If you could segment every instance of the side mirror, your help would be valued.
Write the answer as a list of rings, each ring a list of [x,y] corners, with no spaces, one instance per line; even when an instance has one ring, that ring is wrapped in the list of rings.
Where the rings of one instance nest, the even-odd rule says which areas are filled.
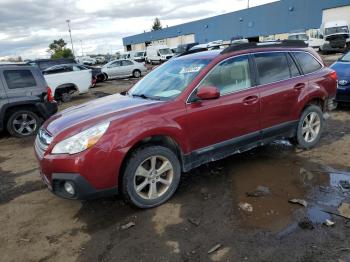
[[[201,100],[205,100],[216,99],[220,97],[220,91],[214,86],[204,86],[200,88],[197,93],[197,97]]]

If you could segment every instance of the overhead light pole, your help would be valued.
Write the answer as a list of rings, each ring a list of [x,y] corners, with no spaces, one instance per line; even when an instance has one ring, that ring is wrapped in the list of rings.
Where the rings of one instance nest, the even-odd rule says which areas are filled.
[[[73,56],[75,56],[73,42],[71,32],[70,24],[70,20],[68,18],[66,21],[68,26],[69,32],[71,43],[72,48]]]
[[[248,10],[250,7],[250,0],[246,0],[248,1]]]
[[[83,51],[83,47],[82,40],[80,40],[81,46],[81,52],[82,56],[84,56]]]

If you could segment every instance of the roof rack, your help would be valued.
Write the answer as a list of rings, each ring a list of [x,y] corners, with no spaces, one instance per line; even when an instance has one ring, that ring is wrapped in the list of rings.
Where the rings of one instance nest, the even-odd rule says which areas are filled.
[[[306,41],[298,40],[283,40],[281,41],[271,41],[267,42],[251,43],[243,43],[233,44],[222,51],[221,54],[224,54],[229,53],[235,51],[239,51],[243,50],[261,48],[274,47],[278,48],[279,47],[287,47],[304,48],[309,46],[304,42]]]

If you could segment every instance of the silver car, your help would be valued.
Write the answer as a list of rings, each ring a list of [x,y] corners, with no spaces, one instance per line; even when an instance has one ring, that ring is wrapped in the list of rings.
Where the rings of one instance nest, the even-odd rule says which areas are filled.
[[[130,76],[137,78],[141,77],[142,75],[143,74],[147,72],[147,68],[141,63],[139,63],[135,61],[123,59],[121,60],[115,60],[108,63],[102,67],[101,71],[106,75],[108,79],[115,78],[123,78],[132,77]]]

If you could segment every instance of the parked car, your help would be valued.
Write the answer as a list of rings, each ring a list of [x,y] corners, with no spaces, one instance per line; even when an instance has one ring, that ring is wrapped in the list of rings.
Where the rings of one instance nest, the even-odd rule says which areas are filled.
[[[80,64],[87,65],[91,65],[89,66],[97,64],[97,60],[89,56],[84,56],[82,57],[76,57],[75,61],[76,59],[76,63],[77,62]]]
[[[133,58],[134,61],[141,62],[145,62],[146,58],[146,51],[138,51],[140,52],[135,52]]]
[[[125,96],[119,95],[108,96],[61,112],[46,122],[36,138],[36,154],[41,167],[43,179],[55,195],[71,199],[84,199],[121,192],[127,201],[140,208],[149,208],[162,204],[174,194],[179,184],[181,174],[201,165],[210,162],[272,142],[276,139],[287,138],[295,140],[301,148],[310,148],[316,145],[320,139],[324,124],[323,113],[333,108],[337,77],[335,71],[326,67],[317,53],[296,43],[283,42],[279,44],[261,45],[244,44],[227,48],[223,51],[216,50],[181,56],[161,65],[138,82]]]
[[[98,56],[95,58],[97,63],[100,64],[104,64],[106,62],[106,58],[103,56]]]
[[[105,74],[106,78],[106,79],[117,78],[121,78],[132,77],[130,76],[137,78],[141,77],[142,75],[143,74],[147,72],[147,68],[141,63],[139,63],[135,61],[121,59],[123,60],[115,60],[108,63],[102,67],[101,71]]]
[[[26,65],[0,65],[0,131],[6,129],[12,136],[19,137],[26,137],[35,134],[38,130],[42,122],[47,119],[52,115],[57,112],[57,103],[54,101],[51,90],[48,86],[39,69],[35,67]]]
[[[92,73],[90,69],[87,69],[83,66],[76,64],[64,64],[51,67],[43,71],[43,74],[47,82],[51,88],[54,95],[55,99],[64,102],[70,101],[72,94],[76,93],[83,94],[88,92],[93,83],[92,78]]]
[[[37,66],[41,71],[43,71],[48,68],[56,65],[65,64],[73,64],[77,62],[72,58],[61,58],[59,59],[42,59],[32,60],[28,62],[27,63],[33,66]]]
[[[350,103],[350,52],[348,52],[331,66],[332,69],[336,71],[339,79],[338,82],[337,94],[336,98],[337,102],[342,103]]]
[[[146,52],[146,61],[151,64],[158,63],[158,64],[163,62],[167,61],[173,57],[174,55],[170,48],[168,46],[164,45],[161,45],[157,46],[148,46]]]
[[[196,42],[194,43],[182,44],[178,45],[175,49],[175,55],[178,55],[184,53],[188,51],[194,46],[198,45],[200,43]]]

